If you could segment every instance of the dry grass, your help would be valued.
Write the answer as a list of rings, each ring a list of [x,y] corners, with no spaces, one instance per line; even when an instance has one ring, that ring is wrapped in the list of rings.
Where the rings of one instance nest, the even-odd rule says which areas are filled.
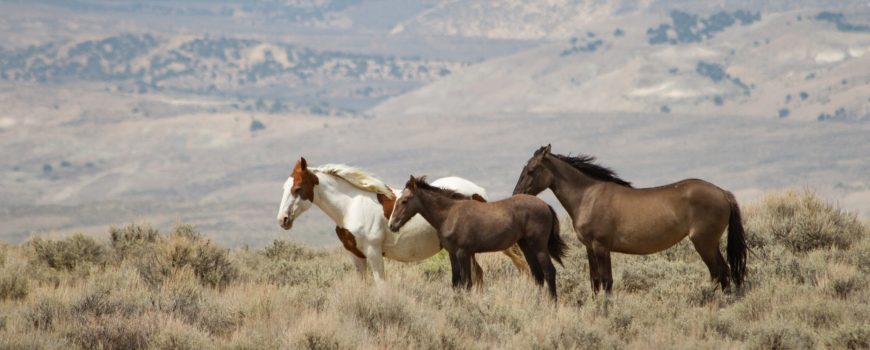
[[[870,230],[866,224],[816,198],[812,193],[785,192],[773,194],[744,210],[751,247],[747,285],[741,295],[723,294],[709,281],[706,268],[687,242],[664,253],[650,256],[614,255],[615,295],[608,314],[602,313],[602,298],[592,297],[584,249],[572,249],[558,275],[560,301],[554,305],[543,292],[518,273],[500,253],[480,257],[488,282],[480,291],[453,291],[449,286],[449,268],[443,255],[414,266],[387,262],[389,284],[378,288],[370,280],[357,278],[346,252],[338,249],[314,250],[281,240],[260,249],[223,250],[184,224],[165,236],[140,225],[111,229],[108,241],[79,236],[58,240],[36,238],[20,246],[0,245],[0,348],[200,349],[205,348],[254,349],[281,348],[339,349],[374,348],[528,348],[537,349],[580,348],[740,348],[763,349],[835,348],[864,349],[870,347]]]

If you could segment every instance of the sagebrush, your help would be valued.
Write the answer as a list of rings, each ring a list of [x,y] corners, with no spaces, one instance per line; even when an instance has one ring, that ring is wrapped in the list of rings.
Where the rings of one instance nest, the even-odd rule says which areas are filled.
[[[571,249],[558,273],[559,303],[555,304],[526,277],[520,276],[501,253],[478,257],[486,274],[483,288],[469,292],[450,289],[448,260],[440,255],[419,264],[387,263],[387,285],[378,287],[355,273],[347,253],[339,248],[317,250],[279,239],[259,249],[223,249],[185,224],[164,235],[143,224],[110,229],[107,240],[78,235],[60,239],[34,238],[19,247],[0,243],[0,348],[200,349],[205,348],[250,349],[289,348],[332,349],[387,348],[460,349],[479,348],[582,349],[623,348],[828,348],[865,349],[870,347],[870,278],[870,228],[853,214],[841,211],[808,192],[789,191],[770,195],[744,210],[750,247],[748,282],[740,293],[723,294],[710,280],[705,265],[686,241],[660,254],[645,256],[614,255],[615,290],[608,313],[603,313],[602,296],[592,296],[584,248]],[[572,232],[565,231],[565,239],[574,239]]]

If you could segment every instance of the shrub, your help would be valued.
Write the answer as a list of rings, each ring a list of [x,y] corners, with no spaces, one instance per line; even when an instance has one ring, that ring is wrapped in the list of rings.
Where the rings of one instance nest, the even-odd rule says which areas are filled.
[[[71,341],[83,348],[92,349],[120,349],[124,350],[147,349],[157,330],[158,326],[154,316],[146,314],[136,318],[127,318],[117,315],[110,315],[87,318],[73,324],[72,328],[68,331],[67,336]]]
[[[160,238],[158,231],[147,225],[142,225],[130,224],[122,228],[118,228],[113,226],[109,228],[110,242],[112,247],[118,260],[124,259],[133,251],[141,251],[143,245],[156,243]]]
[[[850,265],[836,264],[831,264],[827,270],[828,277],[830,280],[830,285],[831,291],[836,297],[845,299],[856,292],[864,288],[865,283],[864,276],[854,267]]]
[[[844,325],[838,329],[835,333],[826,340],[827,345],[832,348],[847,349],[866,349],[870,348],[870,323],[865,322],[855,325]]]
[[[152,340],[151,348],[158,349],[167,349],[186,350],[209,349],[217,348],[208,335],[195,327],[171,318],[161,320],[161,326]]]
[[[782,322],[775,322],[771,324],[767,323],[759,325],[750,334],[748,341],[748,347],[751,349],[762,349],[766,350],[783,349],[809,349],[814,347],[813,335],[797,325],[791,324],[785,324]]]
[[[185,267],[191,267],[200,283],[213,288],[223,288],[238,277],[238,268],[230,259],[227,250],[218,247],[210,241],[205,239],[189,225],[178,225],[167,241],[163,241],[152,249],[144,251],[135,263],[144,280],[153,286],[161,285],[173,271]]]
[[[274,240],[271,245],[267,246],[262,250],[262,254],[268,258],[274,260],[288,260],[292,261],[297,260],[305,260],[313,258],[316,254],[309,249],[289,241],[279,240]]]
[[[9,248],[5,243],[1,242],[0,243],[0,267],[4,267],[5,266]]]
[[[27,297],[29,284],[23,269],[7,267],[0,269],[0,301],[11,299],[12,300],[19,300]]]
[[[157,307],[160,310],[175,315],[178,319],[192,324],[196,322],[199,318],[205,302],[201,287],[196,281],[194,273],[189,267],[176,270],[169,276],[167,281],[161,287],[156,301]]]
[[[68,313],[66,306],[58,300],[51,298],[42,298],[30,307],[24,310],[23,314],[23,318],[27,324],[36,329],[41,330],[51,330],[58,319],[65,317]]]
[[[305,315],[300,321],[299,326],[292,330],[288,336],[288,348],[299,349],[352,349],[357,348],[358,335],[352,335],[346,329],[347,325],[341,325],[341,321],[331,317],[327,319],[316,315]]]
[[[238,269],[230,260],[227,250],[218,247],[208,240],[204,240],[199,233],[193,230],[191,226],[185,225],[178,225],[171,236],[168,249],[169,259],[173,267],[177,268],[185,266],[191,266],[200,282],[204,285],[212,287],[223,288],[238,276]]]
[[[200,284],[196,283],[195,271],[190,267],[185,267],[173,271],[166,282],[161,288],[156,302],[159,310],[172,314],[178,319],[188,324],[195,325],[213,335],[226,335],[236,330],[243,320],[243,315],[223,308],[218,304],[206,298]]]
[[[48,240],[38,237],[31,240],[28,243],[33,253],[35,261],[43,263],[52,268],[59,270],[71,271],[79,266],[90,264],[95,265],[105,263],[106,251],[102,244],[90,237],[80,234],[76,234],[66,239],[60,240]]]
[[[751,208],[748,212],[746,223],[751,235],[771,235],[774,241],[785,246],[794,252],[806,252],[811,250],[834,247],[841,249],[848,249],[851,244],[859,240],[865,233],[866,228],[857,218],[857,214],[845,212],[823,201],[813,193],[809,191],[799,193],[792,191],[771,194],[765,197],[761,205]]]
[[[280,286],[307,286],[311,288],[326,288],[342,273],[352,270],[352,266],[343,259],[337,259],[337,255],[318,252],[291,242],[276,240],[270,245],[252,254],[239,254],[238,260],[242,261],[242,271],[238,274],[246,280]],[[343,257],[344,253],[338,256]]]
[[[26,334],[11,334],[8,336],[0,336],[0,349],[25,349],[64,350],[73,348],[73,344],[68,343],[66,340],[59,335],[53,334],[42,333],[37,336],[25,333]]]
[[[255,132],[260,130],[264,130],[266,128],[265,126],[261,121],[257,120],[252,120],[250,124],[249,129],[251,132]]]

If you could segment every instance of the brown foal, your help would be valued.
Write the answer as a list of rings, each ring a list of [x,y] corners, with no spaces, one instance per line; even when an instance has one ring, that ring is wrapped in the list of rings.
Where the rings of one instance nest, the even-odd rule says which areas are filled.
[[[452,191],[432,186],[423,179],[411,176],[398,200],[389,223],[390,229],[395,232],[411,218],[418,213],[436,229],[442,245],[449,254],[452,271],[452,286],[471,288],[471,261],[475,253],[502,251],[516,244],[521,248],[536,283],[542,286],[546,280],[551,297],[556,300],[556,270],[550,258],[560,263],[567,247],[559,235],[559,221],[553,209],[539,198],[527,195],[516,195],[503,200],[487,203],[460,198]]]

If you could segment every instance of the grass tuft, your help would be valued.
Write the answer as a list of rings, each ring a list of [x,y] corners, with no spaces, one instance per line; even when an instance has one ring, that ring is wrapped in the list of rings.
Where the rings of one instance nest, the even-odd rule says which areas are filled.
[[[697,348],[801,349],[808,348],[867,349],[870,345],[870,278],[870,230],[867,225],[807,192],[773,193],[756,205],[745,205],[747,240],[754,250],[748,261],[750,273],[741,293],[724,294],[711,279],[705,265],[687,241],[663,253],[644,256],[612,254],[615,287],[608,312],[603,312],[604,294],[592,294],[586,252],[574,234],[568,219],[563,219],[563,237],[573,244],[557,273],[558,304],[550,301],[545,290],[517,272],[509,260],[500,253],[476,255],[484,271],[484,285],[469,292],[450,288],[449,264],[443,254],[417,264],[386,261],[387,283],[377,286],[368,275],[361,278],[353,268],[349,253],[341,248],[315,249],[280,239],[260,248],[223,249],[189,225],[179,225],[165,235],[148,226],[135,224],[110,229],[104,240],[79,235],[58,239],[37,237],[20,246],[0,244],[0,348],[193,349],[229,348],[234,349],[347,349],[402,348],[427,349],[510,348],[536,349]]]

